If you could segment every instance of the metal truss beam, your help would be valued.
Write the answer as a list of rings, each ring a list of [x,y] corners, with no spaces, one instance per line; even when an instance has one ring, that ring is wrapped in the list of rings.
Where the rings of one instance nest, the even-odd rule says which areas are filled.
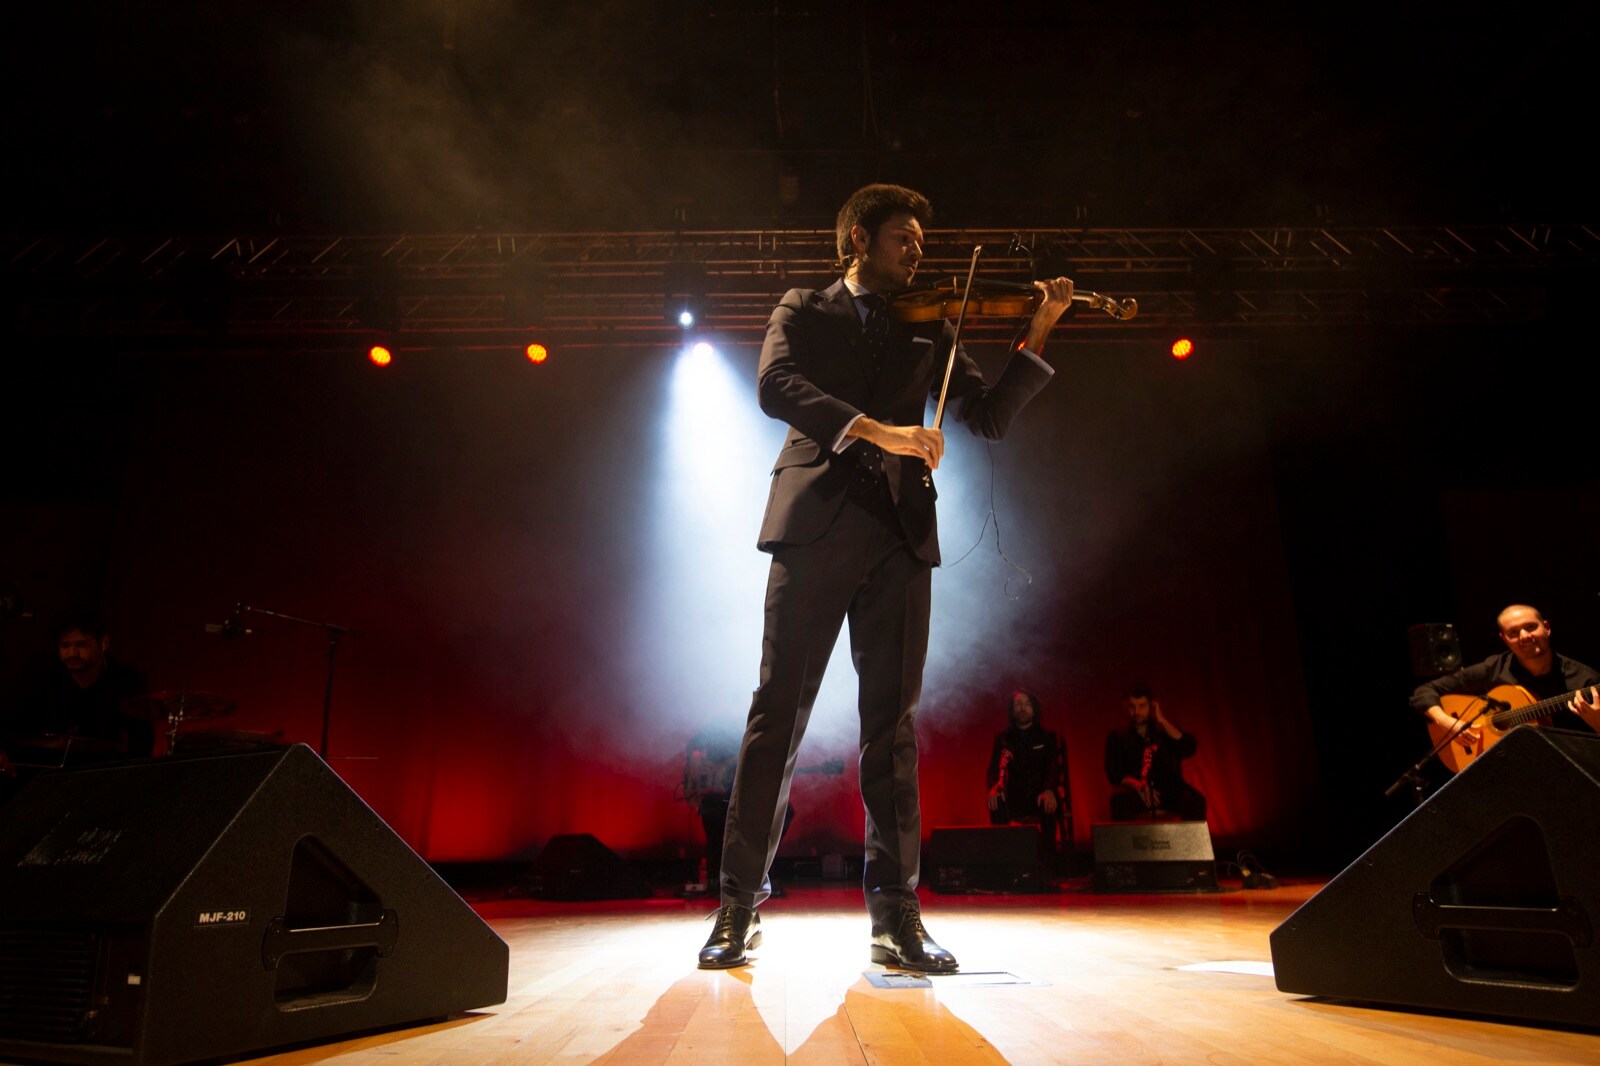
[[[757,343],[770,309],[786,288],[825,286],[836,274],[832,232],[820,230],[732,230],[668,232],[170,236],[166,237],[12,237],[1,240],[15,327],[26,336],[102,336],[124,342],[183,338],[224,347],[277,346],[348,348],[352,338],[385,332],[403,345],[469,348],[519,345],[531,333],[563,347],[657,347],[683,339],[665,315],[667,296],[692,290],[703,299],[702,327],[733,343]],[[1549,308],[1551,287],[1600,267],[1600,228],[1584,225],[1460,225],[1391,227],[1262,227],[1231,229],[936,229],[929,232],[923,277],[963,272],[974,244],[986,246],[984,276],[1021,280],[1033,270],[1072,275],[1081,288],[1139,300],[1140,317],[1123,323],[1080,307],[1065,326],[1108,334],[1215,326],[1244,329],[1307,326],[1506,323],[1537,320]],[[973,339],[1008,336],[1015,323],[973,322]]]

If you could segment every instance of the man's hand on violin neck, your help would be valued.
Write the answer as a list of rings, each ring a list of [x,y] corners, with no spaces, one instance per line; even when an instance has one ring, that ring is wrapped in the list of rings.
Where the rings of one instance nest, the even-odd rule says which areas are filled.
[[[1037,315],[1050,314],[1052,319],[1057,318],[1070,306],[1074,291],[1074,284],[1069,278],[1059,277],[1054,279],[1033,281],[1033,285],[1044,295]]]
[[[937,469],[944,450],[944,439],[941,431],[920,426],[903,427],[885,424],[864,416],[856,420],[849,435],[863,439],[887,452],[921,459],[925,461],[931,469]]]
[[[1064,277],[1032,282],[1042,295],[1041,302],[1032,319],[1027,339],[1024,346],[1036,353],[1042,352],[1044,342],[1050,331],[1071,303],[1074,291],[1074,282]]]

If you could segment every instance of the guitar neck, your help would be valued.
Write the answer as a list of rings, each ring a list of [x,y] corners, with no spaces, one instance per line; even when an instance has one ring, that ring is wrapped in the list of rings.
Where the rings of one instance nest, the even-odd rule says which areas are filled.
[[[1537,720],[1565,707],[1565,705],[1588,686],[1578,689],[1524,706],[1496,712],[1491,715],[1491,721],[1495,729],[1503,731]]]
[[[816,765],[795,767],[794,776],[809,774],[824,774],[833,775],[841,773],[843,768],[843,763],[841,759],[830,759]]]

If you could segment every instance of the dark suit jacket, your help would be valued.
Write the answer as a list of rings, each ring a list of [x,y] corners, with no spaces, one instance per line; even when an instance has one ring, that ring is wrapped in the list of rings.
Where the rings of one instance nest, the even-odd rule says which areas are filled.
[[[858,413],[900,426],[922,425],[928,396],[937,397],[954,328],[945,320],[920,324],[892,323],[888,353],[875,381],[869,365],[860,317],[850,292],[841,280],[823,291],[790,289],[770,317],[758,372],[758,400],[765,414],[789,423],[791,430],[774,466],[769,500],[757,543],[762,550],[814,542],[825,534],[842,507],[862,441],[843,453],[832,452],[835,439]],[[1050,379],[1051,371],[1031,359],[1013,357],[991,388],[964,349],[960,349],[951,378],[946,406],[981,437],[1001,439],[1018,410]],[[921,462],[885,453],[882,466],[908,542],[918,556],[937,566],[939,560],[935,507],[936,490],[923,482]]]

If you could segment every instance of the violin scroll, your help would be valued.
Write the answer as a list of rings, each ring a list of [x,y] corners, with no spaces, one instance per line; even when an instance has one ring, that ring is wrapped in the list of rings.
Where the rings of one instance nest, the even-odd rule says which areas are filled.
[[[1090,307],[1104,311],[1113,318],[1120,321],[1126,321],[1135,317],[1138,312],[1137,300],[1132,297],[1119,301],[1113,297],[1091,292],[1089,293],[1074,293],[1073,299],[1087,302]]]

